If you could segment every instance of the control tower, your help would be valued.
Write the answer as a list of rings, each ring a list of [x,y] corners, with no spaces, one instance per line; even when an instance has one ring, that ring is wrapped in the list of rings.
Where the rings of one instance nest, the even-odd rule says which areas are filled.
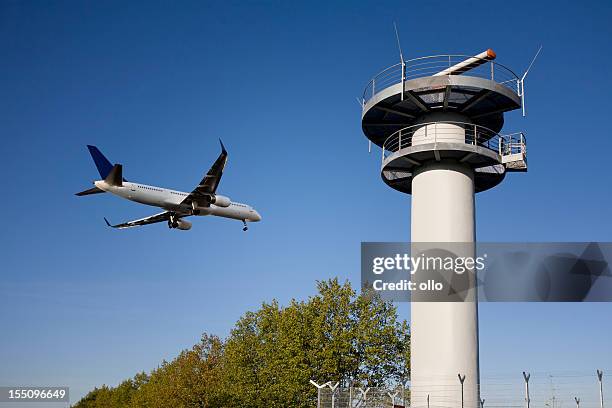
[[[496,54],[490,49],[475,56],[453,55],[436,55],[401,61],[377,74],[367,85],[362,96],[362,129],[368,140],[382,148],[381,176],[384,182],[395,190],[412,195],[411,236],[412,243],[471,243],[475,243],[475,193],[490,189],[502,182],[508,172],[525,172],[527,168],[525,136],[521,133],[499,134],[504,124],[504,113],[523,107],[523,80],[510,69],[495,62]],[[411,408],[459,407],[480,408],[478,338],[478,315],[477,298],[473,296],[471,301],[455,302],[417,302],[413,296],[411,307]],[[458,377],[466,376],[462,386]]]

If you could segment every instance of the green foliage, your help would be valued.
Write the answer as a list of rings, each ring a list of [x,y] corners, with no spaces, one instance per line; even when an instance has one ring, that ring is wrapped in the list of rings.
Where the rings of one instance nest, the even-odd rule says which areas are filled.
[[[170,363],[164,361],[159,368],[153,371],[147,381],[142,384],[136,393],[132,397],[128,404],[117,406],[124,407],[145,407],[156,408],[175,407],[179,408],[196,407],[210,407],[223,406],[219,393],[222,389],[221,378],[222,380],[221,361],[223,354],[223,346],[219,337],[204,335],[199,343],[190,350],[183,351]]]
[[[357,295],[348,282],[342,284],[335,279],[318,283],[318,294],[305,301],[293,301],[283,308],[275,301],[263,304],[257,312],[248,312],[237,322],[226,341],[206,334],[192,349],[183,351],[171,362],[164,362],[149,375],[141,373],[113,388],[105,386],[93,390],[73,407],[75,408],[114,407],[136,408],[197,407],[264,407],[268,408],[295,407],[313,407],[316,403],[316,390],[308,381],[338,381],[345,385],[389,385],[407,380],[409,368],[409,331],[407,323],[398,321],[396,309],[391,303],[382,301],[374,292]]]

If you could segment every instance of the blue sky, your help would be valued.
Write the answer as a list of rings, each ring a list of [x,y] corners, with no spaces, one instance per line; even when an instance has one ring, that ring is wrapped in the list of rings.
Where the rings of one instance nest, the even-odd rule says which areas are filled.
[[[609,131],[612,3],[606,2],[301,2],[182,2],[179,7],[167,2],[2,2],[0,6],[0,129],[2,134],[3,182],[2,270],[0,284],[0,384],[71,385],[73,398],[102,383],[114,384],[140,370],[149,370],[195,343],[203,331],[224,336],[242,314],[275,297],[282,302],[314,294],[315,281],[337,276],[358,285],[360,241],[408,241],[411,198],[388,188],[379,178],[379,150],[369,154],[360,126],[360,109],[355,99],[374,74],[399,60],[391,22],[397,20],[406,58],[445,53],[477,53],[491,46],[500,62],[522,73],[540,44],[545,47],[527,81],[527,118],[516,112],[507,115],[505,132],[524,130],[528,136],[529,173],[509,176],[501,186],[477,196],[477,236],[480,241],[611,241],[609,153],[612,149]],[[480,309],[482,376],[519,372],[612,369],[610,304],[483,304]],[[215,218],[195,220],[191,232],[169,231],[165,225],[122,231],[106,229],[102,217],[118,222],[152,214],[155,210],[104,195],[76,198],[73,193],[89,187],[98,175],[84,145],[96,143],[111,160],[123,164],[125,178],[190,191],[220,152],[217,138],[222,137],[231,155],[219,192],[257,207],[264,220],[243,234],[239,222]],[[408,316],[408,305],[400,305],[401,315]]]

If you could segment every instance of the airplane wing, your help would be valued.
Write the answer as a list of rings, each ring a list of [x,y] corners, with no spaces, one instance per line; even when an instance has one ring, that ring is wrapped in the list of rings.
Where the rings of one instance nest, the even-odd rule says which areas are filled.
[[[181,204],[190,204],[195,201],[197,202],[199,206],[206,207],[210,206],[210,196],[216,193],[216,191],[222,176],[223,170],[226,164],[228,154],[223,144],[220,139],[222,151],[221,153],[197,187],[183,200]]]
[[[170,217],[170,212],[167,211],[147,217],[115,225],[111,225],[105,217],[104,219],[106,223],[109,227],[121,229],[133,227],[146,225],[155,223],[167,221]]]

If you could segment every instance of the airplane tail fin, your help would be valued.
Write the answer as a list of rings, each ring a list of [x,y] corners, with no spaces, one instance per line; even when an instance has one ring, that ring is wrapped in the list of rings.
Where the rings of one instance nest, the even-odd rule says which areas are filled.
[[[102,153],[96,146],[90,145],[86,145],[94,162],[97,168],[102,179],[106,179],[107,177],[113,169],[113,165],[111,163]],[[122,177],[123,182],[128,180]]]
[[[93,187],[93,188],[76,193],[75,194],[75,195],[80,196],[90,195],[93,194],[103,193],[105,192],[97,187]]]
[[[96,146],[86,145],[94,162],[97,168],[102,179],[105,179],[112,170],[113,166],[110,162],[102,153]]]
[[[122,174],[122,165],[120,164],[115,164],[105,178],[105,182],[110,185],[120,187],[122,186],[123,179]]]

